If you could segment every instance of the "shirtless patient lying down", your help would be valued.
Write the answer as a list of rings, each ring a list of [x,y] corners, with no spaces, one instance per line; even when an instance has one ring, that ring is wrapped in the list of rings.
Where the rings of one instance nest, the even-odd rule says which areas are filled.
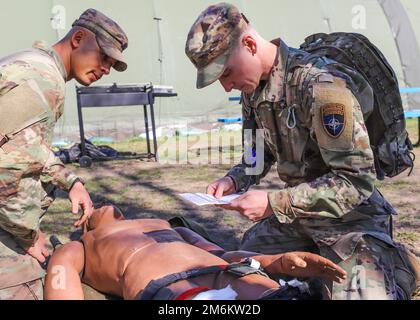
[[[266,297],[271,293],[281,289],[279,283],[264,275],[274,276],[282,273],[295,277],[318,277],[330,281],[341,282],[346,276],[345,271],[330,261],[315,254],[303,252],[295,252],[272,255],[261,255],[249,252],[226,252],[220,247],[206,240],[189,229],[180,227],[172,229],[167,221],[154,219],[125,220],[122,212],[112,206],[105,206],[95,210],[88,222],[85,232],[79,241],[73,241],[58,248],[50,259],[45,286],[45,299],[84,299],[82,282],[101,292],[126,299],[192,299],[212,290],[228,289],[231,294],[239,300],[254,300]],[[247,256],[259,262],[264,272],[241,262]],[[57,276],[63,283],[57,285]]]

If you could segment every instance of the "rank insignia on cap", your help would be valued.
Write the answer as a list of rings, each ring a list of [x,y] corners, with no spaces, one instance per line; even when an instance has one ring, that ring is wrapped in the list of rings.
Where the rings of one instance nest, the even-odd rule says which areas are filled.
[[[345,106],[341,104],[334,103],[330,104],[323,105],[321,109],[322,115],[323,126],[328,135],[333,138],[338,138],[343,133],[345,126]]]

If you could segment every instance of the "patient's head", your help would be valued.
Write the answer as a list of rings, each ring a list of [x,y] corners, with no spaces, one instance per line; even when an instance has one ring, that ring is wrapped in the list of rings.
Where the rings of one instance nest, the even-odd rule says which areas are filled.
[[[86,231],[90,231],[95,229],[100,226],[111,223],[123,220],[125,219],[123,214],[121,210],[115,206],[111,205],[105,205],[94,209],[93,213],[87,222],[86,227]]]

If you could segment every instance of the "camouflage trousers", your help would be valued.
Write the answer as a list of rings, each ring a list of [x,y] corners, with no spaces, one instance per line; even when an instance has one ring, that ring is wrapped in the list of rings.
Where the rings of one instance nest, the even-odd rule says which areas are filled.
[[[0,195],[0,299],[43,299],[42,280],[45,274],[43,270],[35,259],[24,252],[11,234],[1,228],[3,222],[2,219],[11,219],[8,221],[18,221],[28,229],[38,230],[39,226],[40,220],[54,199],[54,187],[47,186],[42,185],[40,181],[31,177],[21,179],[16,185],[17,191],[14,195],[6,197]],[[0,183],[4,185],[11,182],[3,180]],[[10,222],[6,223],[10,226]]]
[[[41,267],[37,260],[31,256],[25,253],[23,249],[18,245],[13,236],[5,231],[0,229],[0,300],[4,300],[19,299],[19,300],[30,299],[42,300],[43,298],[42,282],[45,272]]]
[[[347,237],[345,234],[341,240],[338,236],[336,242],[341,241],[340,246],[350,248],[351,253],[345,256],[337,254],[333,246],[321,245],[316,234],[311,234],[298,223],[282,224],[274,216],[256,224],[245,233],[240,246],[240,250],[272,254],[295,251],[305,251],[319,254],[333,261],[347,271],[347,280],[341,284],[324,283],[327,289],[325,299],[342,300],[400,300],[398,299],[409,300],[415,289],[415,277],[406,255],[404,248],[394,243],[388,243],[374,236],[362,232],[354,233],[358,236]],[[346,237],[352,240],[347,242]]]

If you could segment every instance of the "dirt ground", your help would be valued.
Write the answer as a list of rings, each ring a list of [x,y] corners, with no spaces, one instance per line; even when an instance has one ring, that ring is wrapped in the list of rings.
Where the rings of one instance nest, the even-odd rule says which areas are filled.
[[[236,213],[209,206],[203,207],[198,207],[183,201],[177,194],[187,192],[205,192],[207,185],[216,179],[223,176],[231,166],[229,161],[226,165],[170,164],[159,164],[151,161],[131,160],[94,163],[93,168],[85,169],[81,168],[77,165],[69,165],[77,173],[86,180],[87,186],[95,203],[111,202],[119,206],[129,218],[152,218],[169,219],[176,216],[182,216],[194,220],[199,223],[224,247],[231,250],[237,248],[243,233],[253,224]],[[411,176],[402,175],[393,179],[388,179],[382,182],[378,182],[379,189],[400,214],[394,218],[394,235],[396,240],[404,244],[420,258],[420,167],[416,167]],[[64,243],[77,237],[81,234],[71,226],[77,218],[70,214],[70,204],[65,193],[57,192],[58,197],[43,220],[41,227],[47,235],[56,234]],[[273,190],[280,188],[282,184],[273,170],[257,188],[262,189]],[[232,161],[238,161],[240,154],[236,148],[231,148],[232,153],[226,157]],[[189,151],[196,155],[200,148],[196,146]],[[420,159],[420,148],[416,148],[415,153]],[[222,154],[227,152],[222,148],[215,149]],[[220,158],[218,153],[215,158]]]

